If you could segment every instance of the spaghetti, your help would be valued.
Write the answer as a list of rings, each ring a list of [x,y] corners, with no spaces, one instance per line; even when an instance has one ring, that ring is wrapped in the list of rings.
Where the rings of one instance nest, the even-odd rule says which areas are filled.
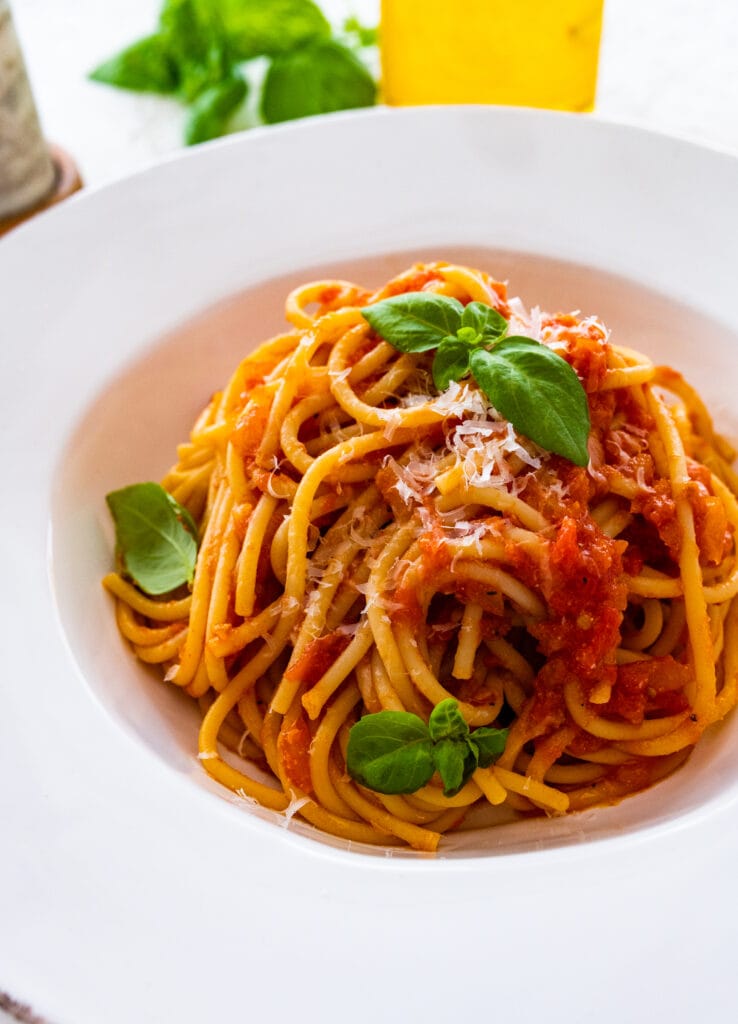
[[[146,596],[120,573],[103,580],[116,602],[117,626],[143,662],[163,665],[166,681],[186,691],[203,709],[198,754],[207,773],[239,795],[349,841],[434,850],[445,831],[484,820],[503,804],[517,814],[556,814],[611,803],[649,786],[681,766],[705,729],[725,716],[738,701],[738,580],[736,479],[730,446],[715,432],[705,405],[679,374],[613,343],[597,318],[529,312],[487,273],[441,262],[413,267],[373,293],[343,281],[319,281],[294,290],[285,304],[291,331],[268,341],[243,360],[224,389],[210,400],[162,485],[197,521],[201,542],[192,588],[160,598]],[[549,345],[575,369],[587,394],[590,414],[589,465],[583,468],[537,447],[498,414],[471,379],[456,380],[439,396],[432,387],[428,354],[401,354],[373,333],[360,310],[384,298],[409,292],[430,292],[491,305],[509,321],[510,330]],[[455,796],[445,796],[437,777],[413,794],[375,793],[348,777],[345,758],[351,724],[381,710],[408,710],[427,721],[432,708],[452,696],[469,726],[509,726],[505,753],[490,767],[478,768]]]

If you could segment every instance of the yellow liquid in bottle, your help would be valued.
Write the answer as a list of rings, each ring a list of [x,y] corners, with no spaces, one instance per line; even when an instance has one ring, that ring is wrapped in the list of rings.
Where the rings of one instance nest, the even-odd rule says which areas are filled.
[[[382,85],[385,102],[395,105],[446,103],[490,103],[580,111],[592,109],[595,96],[603,0],[423,0],[382,0],[381,17]]]

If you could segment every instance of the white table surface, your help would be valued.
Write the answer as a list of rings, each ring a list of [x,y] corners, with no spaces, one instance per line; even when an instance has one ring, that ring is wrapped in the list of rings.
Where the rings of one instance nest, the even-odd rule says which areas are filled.
[[[156,97],[141,96],[108,88],[87,81],[86,72],[128,42],[152,30],[161,0],[10,0],[46,137],[72,152],[88,185],[99,185],[139,169],[180,148],[183,116],[178,103]],[[679,135],[738,154],[738,2],[730,0],[606,0],[597,105],[594,115]],[[326,0],[322,7],[339,22],[345,14],[356,12],[370,22],[378,6],[375,0]],[[14,1020],[0,1009],[0,1022]]]

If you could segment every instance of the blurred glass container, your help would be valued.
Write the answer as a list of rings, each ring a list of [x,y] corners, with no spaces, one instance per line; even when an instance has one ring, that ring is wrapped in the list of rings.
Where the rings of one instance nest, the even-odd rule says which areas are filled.
[[[488,103],[579,111],[592,110],[595,98],[603,0],[424,0],[381,0],[382,85],[384,102],[393,105],[448,103]]]

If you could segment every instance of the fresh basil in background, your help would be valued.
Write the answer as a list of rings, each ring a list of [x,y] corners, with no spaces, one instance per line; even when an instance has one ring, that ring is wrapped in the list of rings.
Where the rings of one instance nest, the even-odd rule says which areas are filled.
[[[190,108],[183,137],[190,145],[226,134],[242,111],[250,92],[249,81],[254,81],[257,116],[262,122],[271,123],[349,108],[369,106],[376,102],[376,82],[360,56],[366,48],[376,44],[377,29],[364,27],[354,18],[347,19],[341,31],[335,32],[314,0],[164,0],[157,31],[129,45],[91,72],[92,80],[129,90],[171,95]]]
[[[198,530],[188,511],[182,506],[158,483],[148,482],[132,485],[107,494],[106,500],[115,525],[116,535],[116,551],[124,572],[146,593],[155,596],[171,592],[183,584],[193,582],[198,546]]]
[[[311,115],[373,105],[376,89],[373,78],[356,55],[339,42],[330,39],[316,41],[273,58],[263,83],[262,112],[267,123],[275,123]]]
[[[464,307],[457,299],[441,295],[415,292],[391,297],[363,309],[363,316],[378,335],[401,352],[414,353],[436,350],[431,371],[438,392],[446,391],[450,383],[471,375],[497,411],[511,423],[515,429],[548,451],[561,455],[580,466],[587,466],[589,459],[587,444],[590,427],[589,407],[585,391],[574,369],[560,356],[546,346],[530,338],[507,335],[507,321],[495,310],[483,303],[473,302]]]
[[[362,717],[350,729],[346,761],[349,775],[367,788],[387,795],[413,793],[425,786],[437,770],[444,787],[444,795],[452,796],[460,791],[478,767],[489,767],[504,751],[509,730],[485,726],[471,730],[462,715],[455,698],[447,698],[433,709],[427,724],[418,716],[410,712],[384,711]]]

